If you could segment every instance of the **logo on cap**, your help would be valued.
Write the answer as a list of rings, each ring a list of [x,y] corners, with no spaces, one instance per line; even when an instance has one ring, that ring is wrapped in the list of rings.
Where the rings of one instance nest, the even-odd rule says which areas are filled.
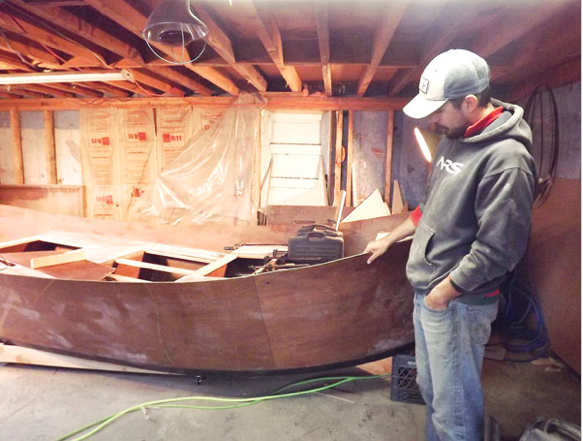
[[[423,77],[421,77],[419,85],[419,90],[423,93],[427,94],[427,93],[429,86],[429,81],[427,78]]]

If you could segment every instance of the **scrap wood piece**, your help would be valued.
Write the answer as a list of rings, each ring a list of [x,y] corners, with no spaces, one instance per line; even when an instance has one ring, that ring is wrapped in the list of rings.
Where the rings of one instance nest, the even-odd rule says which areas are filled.
[[[223,267],[226,267],[227,264],[238,258],[238,256],[233,254],[229,254],[224,256],[224,257],[213,262],[203,267],[191,272],[195,276],[207,276]]]
[[[275,252],[279,252],[284,253],[288,251],[288,246],[279,244],[270,245],[264,244],[266,245],[244,245],[235,250],[233,250],[231,254],[233,254],[240,258],[261,259],[267,256],[273,256]]]
[[[394,214],[400,213],[408,211],[408,206],[402,196],[402,192],[398,180],[394,180],[392,199],[391,208]]]
[[[51,255],[40,257],[30,259],[30,266],[32,269],[36,269],[68,263],[77,262],[85,260],[86,256],[84,250],[76,250],[64,253],[59,253]]]
[[[200,249],[183,247],[156,243],[157,244],[147,244],[146,252],[163,255],[164,253],[173,255],[168,257],[183,256],[179,258],[197,260],[202,262],[207,261],[211,262],[221,258],[226,254],[218,252]]]
[[[7,261],[18,266],[6,268],[2,273],[20,274],[38,277],[44,277],[51,276],[57,278],[80,280],[101,280],[106,276],[113,272],[115,268],[101,264],[85,260],[44,267],[35,269],[31,269],[31,260],[60,255],[64,255],[61,253],[55,254],[54,250],[48,251],[41,251],[2,253],[1,257]]]
[[[349,214],[340,223],[344,223],[387,216],[392,215],[386,203],[383,200],[379,189],[378,188],[373,192]]]
[[[126,276],[118,274],[111,274],[107,275],[106,280],[111,281],[123,282],[140,283],[151,283],[151,281]]]
[[[393,357],[390,357],[359,365],[356,367],[373,375],[384,375],[392,373]],[[390,381],[392,379],[388,375],[385,379]]]
[[[144,369],[112,363],[98,361],[53,353],[35,349],[14,345],[0,343],[0,363],[8,363],[56,367],[64,368],[98,370],[136,373],[159,374],[166,374],[177,375],[172,373]]]

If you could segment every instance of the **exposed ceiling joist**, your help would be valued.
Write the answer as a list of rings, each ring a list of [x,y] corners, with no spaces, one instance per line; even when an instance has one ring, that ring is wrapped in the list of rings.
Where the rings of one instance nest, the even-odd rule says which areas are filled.
[[[142,12],[138,10],[129,2],[125,0],[118,0],[114,2],[102,0],[86,0],[90,5],[103,14],[122,25],[130,31],[141,38],[143,38],[142,31],[146,24],[147,18]],[[198,69],[195,64],[190,63],[185,66],[202,77],[222,88],[230,93],[238,94],[239,90],[233,82],[225,76],[221,75],[209,68],[205,69]],[[197,81],[183,74],[171,71],[170,64],[166,63],[166,67],[157,69],[158,73],[174,81],[177,81],[187,87],[205,96],[210,96],[212,93],[208,88]],[[164,53],[168,52],[167,48],[158,44],[153,45]],[[142,67],[146,67],[145,63],[140,63]]]
[[[27,90],[37,92],[41,94],[51,96],[51,95],[56,96],[62,98],[75,98],[76,95],[72,93],[60,90],[56,88],[51,87],[43,85],[35,84],[30,84],[28,85],[23,85]],[[13,90],[12,86],[4,86],[3,89],[4,91],[9,92]]]
[[[326,96],[332,96],[332,71],[330,63],[330,36],[328,18],[328,0],[316,3],[315,8],[315,13],[319,48],[323,82]]]
[[[565,69],[575,69],[572,59],[580,57],[580,30],[581,2],[576,0],[512,2],[507,0],[476,0],[470,4],[456,0],[417,0],[381,2],[377,0],[360,0],[356,3],[338,0],[306,0],[268,4],[261,0],[220,1],[212,0],[192,0],[194,11],[208,26],[207,48],[196,61],[178,66],[154,57],[141,34],[148,16],[164,0],[0,0],[0,74],[39,72],[44,69],[61,72],[103,69],[130,69],[136,72],[137,82],[101,83],[80,85],[58,84],[34,90],[22,86],[20,93],[9,94],[44,99],[52,88],[52,97],[64,97],[58,91],[91,98],[141,96],[166,99],[158,95],[238,95],[243,91],[259,91],[265,96],[273,92],[303,98],[306,93],[334,97],[389,96],[411,96],[421,73],[435,55],[451,48],[468,48],[486,57],[490,63],[494,93],[507,91],[532,78],[547,78],[544,73],[562,65],[560,79],[580,78],[580,68],[570,74]],[[168,46],[155,44],[154,48],[163,58],[184,57],[184,61],[197,51],[169,50]],[[0,102],[9,99],[2,94]]]
[[[0,9],[0,25],[5,29],[33,40],[40,42],[48,46],[71,55],[82,59],[86,62],[90,60],[98,59],[102,65],[106,64],[104,53],[97,53],[73,41],[73,40],[57,34],[53,30],[52,32],[34,23],[32,19],[24,14],[17,8],[8,4],[3,4]]]
[[[85,97],[91,97],[95,98],[102,97],[103,94],[92,89],[87,88],[80,85],[79,84],[71,85],[64,83],[55,83],[51,84],[52,88],[61,90]]]
[[[67,25],[67,30],[88,40],[92,41],[124,58],[126,58],[143,61],[141,55],[137,49],[130,44],[99,28],[69,12],[65,9],[60,7],[43,7],[31,5],[35,14],[44,19],[52,23],[63,23]],[[10,0],[11,2],[29,10],[31,6],[26,4],[23,0]]]
[[[414,69],[405,71],[396,75],[394,79],[389,85],[387,95],[392,96],[396,95],[406,86],[412,82],[416,82],[427,65],[434,57],[449,47],[458,35],[458,29],[465,26],[470,19],[478,12],[475,9],[471,8],[461,12],[459,16],[454,18],[454,22],[449,25],[443,33],[435,35],[431,32],[431,37],[428,41],[423,50],[418,64]],[[441,29],[443,26],[439,26]]]
[[[495,32],[490,28],[484,28],[478,36],[474,39],[475,43],[472,46],[472,50],[484,57],[488,57],[507,45],[516,40],[535,30],[551,17],[556,14],[561,12],[572,3],[570,0],[554,0],[545,4],[544,8],[536,8],[532,10],[527,14],[520,14],[518,10],[506,11],[501,11],[493,22],[496,25]]]
[[[44,48],[39,44],[16,35],[3,32],[0,32],[0,48],[4,50],[18,55],[27,57],[36,64],[42,62],[44,66],[52,68],[60,68],[62,63],[57,57]]]
[[[142,38],[141,31],[147,19],[141,12],[136,9],[129,3],[124,0],[120,0],[113,2],[108,2],[101,0],[86,0],[86,2],[101,13],[132,31],[135,34]],[[161,76],[169,80],[177,82],[187,88],[206,96],[209,96],[213,93],[206,87],[199,82],[185,75],[166,67],[158,69],[157,73]],[[142,59],[130,58],[131,61],[137,61],[142,68],[146,66]],[[169,90],[173,87],[169,85],[163,89],[157,88],[165,91]],[[136,27],[143,22],[142,27]]]
[[[372,56],[370,64],[365,70],[358,82],[357,89],[357,96],[363,96],[370,84],[377,70],[389,44],[390,43],[408,4],[408,0],[398,0],[400,1],[391,2],[384,15],[384,16],[375,32],[372,45]]]
[[[260,12],[252,0],[245,0],[245,4],[249,10],[250,19],[254,24],[258,36],[275,65],[293,92],[300,92],[302,89],[302,82],[295,67],[289,66],[285,66],[284,61],[281,34],[279,29],[269,9]]]
[[[263,76],[251,65],[241,65],[237,63],[235,57],[230,39],[223,31],[202,5],[198,4],[194,6],[202,21],[206,24],[209,29],[209,34],[206,38],[206,42],[245,79],[259,91],[263,92],[267,90],[267,82]]]

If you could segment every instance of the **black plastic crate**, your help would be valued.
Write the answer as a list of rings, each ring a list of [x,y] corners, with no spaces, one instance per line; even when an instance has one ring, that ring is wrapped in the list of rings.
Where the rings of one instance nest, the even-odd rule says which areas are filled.
[[[416,382],[417,369],[416,369],[415,355],[400,354],[393,357],[391,381],[391,400],[401,402],[416,404],[425,404]]]

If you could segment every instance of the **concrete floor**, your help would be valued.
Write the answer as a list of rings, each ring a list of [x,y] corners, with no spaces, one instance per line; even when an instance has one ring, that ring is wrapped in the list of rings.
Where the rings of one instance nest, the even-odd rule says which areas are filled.
[[[274,400],[232,410],[155,409],[135,412],[120,419],[90,439],[95,440],[136,441],[189,440],[220,441],[274,440],[281,441],[302,440],[373,441],[378,440],[423,441],[425,406],[390,401],[390,383],[382,378],[344,384],[336,389],[306,396]],[[343,374],[360,375],[367,374],[355,368],[311,375],[230,380],[207,378],[199,386],[192,377],[101,372],[11,365],[0,365],[0,440],[54,440],[101,418],[147,401],[185,396],[249,397],[267,395],[281,387],[302,379]],[[485,398],[488,412],[500,423],[504,440],[517,439],[529,422],[539,415],[559,418],[581,425],[581,379],[569,370],[524,363],[504,363],[485,360],[484,369]]]

